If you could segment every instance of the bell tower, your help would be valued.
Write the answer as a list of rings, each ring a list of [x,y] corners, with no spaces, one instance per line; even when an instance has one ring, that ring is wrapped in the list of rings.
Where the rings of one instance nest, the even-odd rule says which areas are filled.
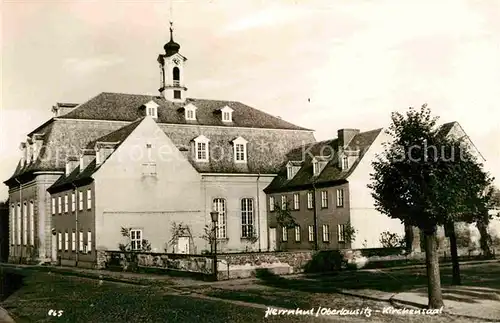
[[[173,40],[173,24],[171,20],[170,25],[170,41],[164,45],[164,49],[165,53],[158,56],[158,61],[160,69],[161,81],[160,92],[165,99],[172,102],[177,102],[181,103],[185,102],[187,88],[185,87],[184,76],[184,69],[186,58],[179,53],[180,45]]]

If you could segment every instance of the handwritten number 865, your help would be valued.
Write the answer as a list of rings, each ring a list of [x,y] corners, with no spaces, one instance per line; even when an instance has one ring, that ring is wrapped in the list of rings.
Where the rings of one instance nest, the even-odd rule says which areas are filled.
[[[54,316],[58,317],[62,316],[63,312],[63,310],[51,310],[53,309],[49,310],[48,315],[50,316]]]

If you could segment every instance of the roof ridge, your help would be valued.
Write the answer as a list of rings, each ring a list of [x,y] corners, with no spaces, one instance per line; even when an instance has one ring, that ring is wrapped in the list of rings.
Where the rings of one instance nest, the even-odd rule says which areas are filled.
[[[122,135],[125,137],[118,141],[121,142],[127,138],[136,128],[140,123],[146,119],[146,116],[141,116],[143,117],[140,117],[134,121],[122,127],[96,139],[88,142],[88,144],[84,146],[86,147],[90,147],[97,143],[98,142],[109,142],[105,140],[102,139],[108,137],[109,137],[115,134],[120,133],[125,131],[126,132]]]

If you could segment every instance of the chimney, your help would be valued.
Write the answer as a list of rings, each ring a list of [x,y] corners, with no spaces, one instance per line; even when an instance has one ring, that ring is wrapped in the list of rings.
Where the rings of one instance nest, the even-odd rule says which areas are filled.
[[[97,142],[95,147],[96,157],[96,165],[100,165],[113,153],[118,142],[111,143],[103,142]]]
[[[95,158],[96,154],[94,150],[90,149],[82,149],[82,151],[80,155],[80,172],[82,172]]]
[[[57,104],[52,107],[52,112],[54,113],[54,117],[57,117],[68,113],[74,110],[78,105],[79,104],[71,103],[55,103]]]
[[[26,163],[29,164],[34,160],[33,155],[33,142],[31,138],[28,138],[27,140],[26,147],[27,145]]]
[[[40,153],[42,146],[43,146],[44,134],[33,134],[32,139],[33,144],[32,147],[32,151],[31,153],[33,161],[35,161],[38,157]]]
[[[78,168],[79,162],[79,158],[75,156],[68,156],[66,159],[66,166],[65,175],[67,176],[76,169],[77,166]]]
[[[26,163],[27,157],[27,151],[26,142],[21,142],[19,147],[21,151],[21,165],[23,168]]]
[[[338,145],[339,151],[344,149],[356,135],[360,133],[360,129],[339,129],[338,132]]]

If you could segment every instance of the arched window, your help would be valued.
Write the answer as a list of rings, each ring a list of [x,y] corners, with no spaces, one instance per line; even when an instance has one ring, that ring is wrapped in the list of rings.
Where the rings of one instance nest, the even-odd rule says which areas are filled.
[[[180,71],[178,67],[174,67],[173,70],[173,77],[174,85],[179,85],[180,83]]]

